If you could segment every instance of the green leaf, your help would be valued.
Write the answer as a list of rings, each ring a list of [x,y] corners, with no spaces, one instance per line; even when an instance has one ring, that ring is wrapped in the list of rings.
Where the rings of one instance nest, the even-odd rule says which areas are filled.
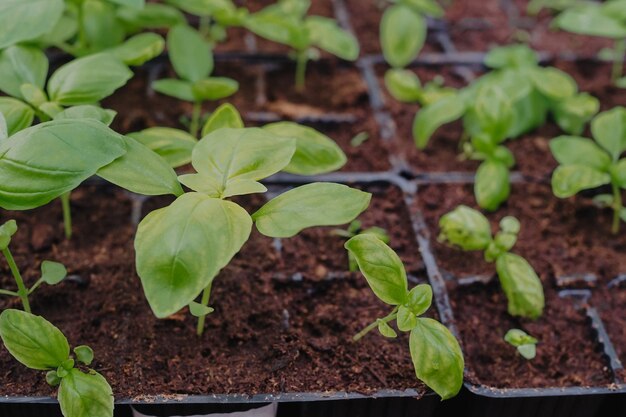
[[[573,196],[582,190],[595,188],[610,183],[611,179],[609,174],[588,166],[580,165],[564,165],[556,168],[552,176],[552,190],[556,197],[563,198],[567,198]]]
[[[106,53],[101,53],[80,58],[62,66],[51,77],[48,86],[48,92],[51,100],[59,104],[66,106],[86,104],[92,104],[109,96],[117,89],[125,85],[133,74],[126,66],[111,55]]]
[[[239,88],[239,83],[232,79],[225,77],[212,77],[203,79],[196,82],[192,85],[192,91],[195,101],[214,100],[219,100],[230,96],[237,92]]]
[[[506,139],[507,135],[510,130],[514,120],[513,103],[504,88],[497,84],[488,84],[479,89],[472,105],[469,109],[465,122],[466,128],[472,135],[479,136],[486,136],[491,144],[497,144]],[[475,123],[475,128],[467,128],[468,123]],[[471,118],[471,122],[467,120]]]
[[[114,110],[104,109],[98,106],[92,105],[82,105],[70,107],[59,113],[54,118],[54,120],[77,119],[91,119],[96,120],[108,126],[112,123],[117,114]]]
[[[386,337],[387,338],[394,338],[398,337],[396,331],[392,328],[385,322],[379,319],[378,321],[377,319],[378,326],[378,330],[382,336]]]
[[[375,236],[370,234],[360,234],[347,241],[344,246],[354,256],[361,271],[375,295],[384,302],[391,305],[401,305],[409,302],[409,295],[407,285],[407,279],[404,265],[396,253],[387,245]],[[400,319],[397,324],[400,326]],[[399,330],[408,331],[401,328]]]
[[[588,2],[586,4],[570,8],[559,14],[552,22],[553,26],[569,32],[585,35],[613,38],[614,39],[621,39],[626,37],[626,26],[620,20],[605,14],[600,6],[594,3]]]
[[[183,175],[179,178],[182,183],[197,191],[203,192],[211,196],[223,198],[239,194],[251,186],[253,190],[258,190],[257,182],[283,169],[290,161],[295,150],[295,144],[294,139],[279,137],[259,128],[237,129],[224,128],[213,132],[199,141],[192,153],[192,164],[198,174]],[[194,188],[197,183],[207,184],[201,190]],[[248,185],[242,189],[242,182]]]
[[[82,8],[82,24],[84,36],[86,40],[86,45],[81,45],[85,50],[82,54],[98,52],[114,47],[122,43],[125,37],[125,32],[123,26],[116,16],[116,6],[107,2],[98,0],[84,0],[81,6]]]
[[[562,100],[574,96],[577,92],[578,88],[575,80],[568,74],[558,69],[551,67],[545,68],[537,67],[528,73],[536,88],[543,94],[550,99],[555,100]]]
[[[549,144],[552,153],[555,159],[562,165],[582,165],[602,171],[607,170],[611,163],[611,159],[608,153],[606,152],[590,139],[573,136],[560,136],[551,140]]]
[[[456,94],[443,97],[439,100],[422,108],[416,115],[413,126],[413,134],[416,144],[419,149],[425,148],[432,134],[441,126],[461,118],[466,111],[466,106],[463,100]]]
[[[591,130],[594,138],[612,157],[613,161],[617,161],[626,148],[626,108],[622,107],[616,107],[612,109],[601,113],[592,120],[591,125]]]
[[[426,39],[427,25],[425,18],[410,8],[401,4],[397,4],[387,8],[384,13],[380,25],[380,39],[381,45],[385,59],[392,67],[400,68],[405,66],[415,59],[422,48]]]
[[[458,342],[446,327],[431,318],[419,318],[416,327],[411,331],[409,344],[412,359],[417,377],[433,390],[444,400],[454,396],[460,391],[463,381],[464,359]]]
[[[88,373],[84,373],[78,369],[74,368],[62,379],[58,393],[58,399],[63,415],[69,417],[113,417],[114,403],[113,393],[111,388],[103,376],[94,371]]]
[[[46,94],[43,90],[36,86],[31,84],[22,84],[20,88],[21,95],[27,103],[31,105],[36,108],[40,108],[47,104],[51,104],[53,103],[48,103],[48,99]]]
[[[189,304],[189,310],[191,314],[195,317],[202,317],[212,313],[214,309],[205,305],[204,305],[194,301]]]
[[[122,21],[128,32],[139,32],[144,29],[151,29],[170,28],[180,24],[184,24],[186,20],[182,12],[175,8],[167,5],[155,3],[147,3],[143,9],[137,9],[126,7],[118,8],[117,14],[118,18]]]
[[[52,30],[64,11],[64,4],[63,0],[3,0],[0,4],[0,26],[2,30],[0,33],[0,49],[25,41],[36,38]]]
[[[193,91],[193,84],[187,81],[175,79],[161,79],[152,83],[152,87],[156,92],[170,96],[182,100],[192,102],[196,101]]]
[[[138,141],[128,137],[123,137],[126,147],[126,154],[98,170],[97,175],[110,182],[135,193],[146,195],[161,195],[172,194],[177,196],[183,193],[175,172],[170,166],[167,161]]]
[[[78,23],[76,17],[68,13],[64,13],[51,30],[39,36],[39,37],[33,41],[42,47],[58,45],[69,40],[77,34],[78,30]]]
[[[28,368],[39,370],[46,370],[55,369],[69,357],[70,349],[68,342],[60,330],[42,317],[18,310],[6,309],[0,315],[0,337],[10,354],[17,360]]]
[[[221,9],[226,9],[232,6],[231,0],[166,0],[165,2],[174,6],[188,13],[199,16],[210,16]]]
[[[518,352],[522,355],[525,359],[530,360],[534,359],[536,356],[536,345],[534,344],[528,344],[526,345],[522,345],[517,347]]]
[[[400,306],[398,311],[397,320],[397,326],[400,331],[411,331],[417,324],[417,318],[415,314],[408,308],[404,306]]]
[[[6,121],[1,111],[0,113],[0,140],[2,140],[8,137],[8,129]]]
[[[305,21],[305,26],[309,31],[311,38],[311,42],[318,47],[344,60],[353,61],[358,58],[360,49],[357,39],[351,34],[340,27],[334,19],[320,16],[310,16]]]
[[[91,364],[94,358],[94,352],[89,346],[85,345],[81,345],[74,348],[74,353],[78,361],[88,366]]]
[[[127,65],[132,66],[139,66],[152,59],[158,56],[163,52],[165,45],[165,40],[159,34],[148,32],[136,35],[127,40],[122,44],[109,51],[115,57]]]
[[[476,210],[464,205],[460,205],[452,211],[441,217],[439,221],[439,226],[441,230],[439,240],[446,241],[463,249],[468,251],[475,250],[485,250],[492,240],[491,229],[489,222],[486,217]]]
[[[0,51],[0,91],[16,98],[23,99],[21,92],[21,86],[24,84],[32,84],[40,88],[44,87],[48,71],[48,60],[45,55],[40,49],[27,46],[12,46],[4,50]]]
[[[621,160],[616,164],[615,164],[613,169],[614,171],[614,175],[616,178],[620,187],[625,188],[626,188],[626,158]]]
[[[331,226],[345,224],[353,220],[368,207],[372,195],[340,184],[330,183],[314,183],[301,186],[286,192],[268,202],[252,216],[259,231],[263,234],[270,237],[292,237],[305,228],[316,226]]]
[[[216,130],[223,128],[233,128],[235,129],[244,128],[244,123],[237,109],[231,103],[225,103],[220,106],[214,111],[206,122],[202,130],[202,137],[203,137]]]
[[[538,342],[537,339],[531,336],[525,332],[519,329],[511,329],[507,331],[503,339],[508,343],[516,347],[528,344],[535,344]]]
[[[530,48],[527,45],[520,44],[516,45],[510,45],[493,48],[487,54],[485,58],[485,65],[491,68],[497,69],[508,68],[518,68],[528,66],[534,66],[538,64],[537,54]]]
[[[60,263],[44,260],[41,265],[41,277],[46,284],[51,285],[55,285],[62,281],[67,275],[67,271],[64,265]]]
[[[8,129],[8,135],[10,136],[26,128],[31,126],[34,119],[35,113],[33,109],[28,105],[19,100],[8,97],[0,97],[0,111],[3,115]]]
[[[141,279],[146,297],[155,315],[160,318],[169,316],[192,302],[199,293],[210,284],[219,271],[230,262],[232,258],[249,238],[252,222],[247,212],[234,203],[209,197],[198,193],[186,193],[168,207],[153,211],[143,219],[138,228],[135,243],[137,271]]]
[[[478,168],[475,179],[474,191],[477,202],[481,208],[491,211],[495,211],[503,202],[507,200],[510,194],[510,190],[509,169],[501,162],[488,160],[482,163]]]
[[[386,71],[384,79],[386,88],[395,99],[402,102],[411,103],[420,101],[422,94],[422,88],[421,83],[417,75],[413,72],[408,70],[393,68]]]
[[[333,140],[312,128],[304,126],[291,122],[279,122],[266,125],[262,128],[271,133],[280,137],[291,138],[295,139],[296,150],[289,164],[282,170],[291,173],[301,175],[315,175],[332,172],[337,170],[344,166],[347,161],[347,157],[341,149]]]
[[[510,253],[503,253],[496,261],[496,268],[502,288],[505,293],[508,300],[508,313],[514,316],[520,316],[535,319],[541,316],[544,308],[544,294],[542,284],[539,278],[530,264],[523,258],[518,255]]]
[[[552,112],[556,122],[562,130],[571,135],[580,135],[584,131],[585,125],[600,109],[599,100],[587,93],[581,93],[557,102],[553,106]]]
[[[432,303],[432,289],[430,285],[426,284],[421,284],[414,287],[409,293],[409,297],[407,306],[415,315],[419,316],[426,312],[430,307]]]
[[[136,140],[156,153],[166,160],[171,167],[176,168],[187,164],[191,162],[191,156],[193,149],[198,141],[188,133],[177,129],[161,127],[152,127],[139,132],[130,133],[128,136]]]
[[[9,220],[0,226],[0,250],[5,250],[10,243],[12,236],[16,233],[18,229],[17,224],[15,220]]]
[[[0,207],[9,210],[26,210],[41,206],[77,187],[81,182],[95,174],[98,170],[126,153],[126,147],[124,138],[97,121],[85,120],[60,120],[44,123],[21,131],[7,139],[0,142],[0,176],[4,179],[0,185]]]
[[[145,0],[108,0],[119,5],[139,9],[143,8],[145,5]]]
[[[414,9],[418,14],[423,14],[437,18],[443,17],[445,13],[444,9],[440,6],[436,0],[400,0],[399,2],[405,5]]]
[[[303,50],[309,47],[311,43],[309,33],[303,23],[294,16],[289,16],[269,10],[269,6],[263,10],[248,16],[245,22],[245,27],[255,34],[271,41],[291,46],[295,49],[299,50]]]
[[[179,77],[187,81],[194,83],[208,77],[213,69],[214,64],[210,44],[203,39],[199,32],[187,25],[178,25],[169,30],[167,41],[167,45],[171,62],[175,70]]]

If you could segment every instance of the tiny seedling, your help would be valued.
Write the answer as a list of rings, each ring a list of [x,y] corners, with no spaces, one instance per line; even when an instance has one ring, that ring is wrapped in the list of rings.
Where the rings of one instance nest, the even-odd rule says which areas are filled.
[[[497,272],[501,286],[508,300],[508,312],[512,315],[535,319],[541,316],[544,308],[544,294],[541,281],[532,267],[525,259],[520,256],[510,252],[516,242],[520,227],[520,223],[516,218],[509,216],[503,218],[500,222],[500,231],[493,237],[488,219],[478,211],[466,206],[462,205],[441,217],[439,224],[441,232],[438,241],[449,243],[466,251],[484,251],[484,257],[487,262],[495,262]]]
[[[89,368],[86,373],[81,368],[90,366],[94,358],[93,350],[89,346],[83,345],[75,347],[71,355],[68,341],[60,330],[42,317],[18,310],[9,309],[0,313],[0,337],[9,353],[18,361],[29,369],[47,371],[45,378],[47,383],[53,387],[59,386],[57,396],[63,417],[113,417],[114,401],[112,390],[105,378],[94,370]]]
[[[346,229],[336,229],[332,231],[334,235],[349,239],[358,235],[369,233],[377,237],[382,241],[388,245],[390,241],[390,237],[385,229],[376,226],[369,228],[363,229],[361,221],[357,220],[353,220]],[[355,258],[352,252],[348,251],[349,269],[350,272],[357,272],[359,269]]]
[[[245,27],[255,34],[268,40],[286,45],[294,50],[293,57],[296,62],[296,88],[301,91],[305,89],[306,64],[311,59],[317,59],[319,55],[318,48],[346,60],[353,61],[358,58],[360,48],[358,42],[354,36],[339,26],[336,21],[330,18],[319,16],[306,16],[310,6],[310,0],[279,0],[278,2],[248,16],[245,22]]]
[[[198,136],[203,102],[210,100],[217,100],[228,97],[235,93],[239,87],[237,81],[224,77],[214,77],[210,76],[214,68],[214,63],[210,45],[198,31],[187,25],[178,25],[170,30],[167,37],[167,45],[171,63],[179,79],[168,78],[155,81],[152,86],[155,91],[175,98],[193,103],[192,117],[189,126],[189,132],[194,138]]]
[[[388,315],[373,322],[353,337],[355,343],[376,328],[384,337],[397,338],[397,332],[388,324],[395,320],[398,330],[404,332],[410,332],[409,343],[410,352],[417,377],[444,399],[451,398],[459,392],[463,381],[464,360],[458,341],[445,326],[431,318],[421,317],[430,307],[432,302],[432,288],[425,284],[417,285],[409,291],[406,273],[402,262],[396,253],[374,234],[360,234],[347,241],[345,246],[354,256],[361,271],[375,295],[383,302],[394,307]]]
[[[503,339],[512,346],[516,347],[521,356],[528,360],[534,359],[536,355],[536,345],[539,341],[537,339],[529,335],[525,332],[519,329],[509,329]]]
[[[0,226],[0,250],[4,256],[8,264],[17,286],[17,291],[0,289],[0,295],[19,297],[26,312],[31,312],[29,297],[43,282],[49,285],[55,285],[62,281],[66,276],[67,272],[64,266],[60,263],[49,261],[43,261],[41,265],[41,276],[30,289],[26,287],[18,267],[9,248],[12,237],[17,231],[18,228],[15,220],[9,220]]]
[[[611,110],[600,113],[592,121],[591,125],[592,139],[575,136],[561,136],[550,141],[550,148],[555,158],[560,164],[552,175],[552,188],[555,195],[560,198],[568,198],[583,190],[596,188],[605,185],[611,185],[612,194],[599,194],[594,200],[601,206],[611,207],[614,212],[612,230],[614,234],[619,232],[620,218],[626,222],[626,210],[623,206],[622,199],[622,189],[626,189],[626,158],[619,159],[626,148],[626,107],[617,107]]]

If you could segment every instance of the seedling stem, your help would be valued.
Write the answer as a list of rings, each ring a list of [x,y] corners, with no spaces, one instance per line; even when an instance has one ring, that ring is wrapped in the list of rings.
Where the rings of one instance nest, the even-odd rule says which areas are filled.
[[[202,108],[202,102],[199,101],[195,101],[193,106],[192,119],[190,125],[190,133],[193,137],[197,138]]]
[[[397,318],[397,314],[399,307],[396,306],[391,312],[391,313],[383,318],[377,320],[371,323],[357,334],[353,336],[353,343],[358,341],[371,331],[377,328],[380,322],[387,323]]]
[[[300,92],[304,91],[305,87],[306,67],[308,59],[308,50],[299,50],[296,55],[296,89]]]
[[[21,300],[25,311],[29,313],[31,312],[30,304],[28,298],[29,291],[24,284],[23,280],[18,268],[12,255],[8,247],[6,249],[2,250],[2,252],[6,259],[13,276],[16,282],[18,288],[18,292],[2,291],[2,294],[9,295],[14,295],[18,296]]]
[[[613,209],[614,211],[613,216],[612,233],[616,235],[619,231],[620,225],[620,217],[623,206],[621,192],[619,185],[612,181],[613,201],[614,206]]]
[[[72,222],[71,215],[70,196],[70,192],[67,192],[60,197],[61,199],[63,211],[63,216],[65,233],[66,239],[70,239],[72,235]]]
[[[202,306],[208,306],[211,291],[212,283],[212,281],[203,291],[201,302]],[[206,315],[203,315],[199,317],[198,316],[197,333],[198,336],[202,336],[202,335],[204,331],[204,327]]]

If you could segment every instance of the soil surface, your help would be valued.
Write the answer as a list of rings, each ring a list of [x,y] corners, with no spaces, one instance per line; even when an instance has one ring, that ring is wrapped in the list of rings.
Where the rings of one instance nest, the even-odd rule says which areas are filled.
[[[199,340],[195,335],[195,319],[184,311],[164,320],[157,320],[150,311],[134,269],[133,228],[126,220],[130,217],[130,202],[123,192],[84,186],[72,194],[75,234],[71,241],[63,240],[60,205],[57,201],[31,212],[2,212],[0,221],[15,217],[20,228],[11,247],[29,285],[37,279],[40,262],[45,259],[61,261],[67,266],[71,278],[54,287],[42,285],[31,297],[34,312],[43,315],[63,331],[72,345],[89,344],[97,357],[93,367],[105,375],[118,398],[162,394],[255,393],[348,391],[370,393],[380,389],[414,389],[423,394],[425,387],[415,379],[406,337],[390,340],[373,333],[362,343],[351,343],[351,336],[375,319],[388,313],[388,307],[376,299],[363,278],[356,274],[333,280],[295,280],[274,278],[288,261],[274,249],[272,240],[255,232],[242,251],[216,279],[210,305],[216,309],[208,318],[205,335]],[[44,373],[25,369],[2,348],[0,352],[2,395],[49,395],[53,393],[45,382]],[[403,227],[397,219],[389,221],[389,230],[396,245],[405,245]],[[389,207],[379,201],[371,215],[367,222],[385,218]],[[0,263],[0,286],[12,288],[13,284],[4,261]],[[1,298],[0,309],[21,307],[15,299]],[[262,199],[239,199],[246,208],[253,209],[262,203]],[[337,266],[342,267],[348,263],[345,251],[337,248]],[[164,203],[162,198],[147,205],[152,209]],[[309,255],[292,253],[295,258]],[[286,239],[283,248],[292,244]]]

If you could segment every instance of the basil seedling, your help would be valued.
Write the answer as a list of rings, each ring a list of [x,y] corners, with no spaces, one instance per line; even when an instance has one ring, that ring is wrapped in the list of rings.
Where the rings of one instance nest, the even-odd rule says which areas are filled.
[[[32,293],[43,283],[50,285],[55,285],[62,281],[66,276],[67,272],[64,266],[60,263],[48,261],[43,261],[41,265],[41,276],[29,290],[25,285],[18,267],[9,248],[12,237],[18,230],[15,220],[9,220],[0,226],[0,250],[4,256],[8,264],[17,286],[17,291],[0,289],[0,295],[19,297],[23,305],[24,311],[31,312],[28,296]]]
[[[18,361],[28,368],[36,370],[47,371],[46,382],[53,387],[59,387],[57,396],[63,417],[113,417],[114,403],[112,389],[103,376],[91,369],[84,373],[77,365],[77,361],[85,366],[91,365],[94,355],[90,347],[83,345],[75,347],[73,351],[74,355],[70,355],[70,347],[66,338],[60,330],[42,317],[18,310],[9,309],[0,313],[0,337],[9,353]]]
[[[626,148],[626,107],[617,107],[601,113],[593,119],[591,125],[592,139],[575,136],[561,136],[554,139],[550,142],[550,148],[555,158],[560,164],[554,172],[552,178],[552,188],[555,195],[560,198],[568,198],[585,189],[591,189],[610,184],[613,194],[600,194],[594,199],[601,205],[611,207],[614,212],[612,230],[614,234],[618,233],[620,224],[620,218],[626,221],[626,210],[623,206],[622,199],[622,189],[626,189],[626,158],[619,159]]]
[[[371,331],[377,328],[384,337],[396,337],[396,331],[388,324],[395,320],[399,331],[410,332],[409,347],[417,378],[421,380],[444,399],[451,398],[459,392],[463,381],[464,359],[458,342],[448,329],[434,319],[421,317],[430,307],[432,302],[432,288],[425,284],[417,285],[409,291],[406,273],[402,262],[396,253],[374,234],[360,234],[347,241],[344,247],[353,254],[360,269],[373,292],[381,301],[394,307],[388,315],[373,322],[353,337],[353,341],[358,341]]]
[[[370,194],[343,185],[331,183],[313,183],[292,189],[271,200],[252,215],[228,198],[234,196],[266,192],[266,188],[259,181],[296,163],[297,139],[260,128],[220,128],[209,133],[195,145],[192,154],[192,164],[197,173],[179,176],[179,181],[193,191],[180,195],[170,206],[151,212],[139,224],[135,240],[137,273],[141,279],[146,297],[155,315],[162,319],[191,304],[191,313],[199,316],[197,334],[202,335],[213,280],[222,268],[226,266],[249,238],[253,221],[261,233],[270,237],[291,237],[303,229],[315,226],[344,224],[350,222],[369,205]],[[202,291],[200,303],[194,301]]]
[[[388,245],[390,241],[390,237],[385,229],[376,226],[369,228],[363,229],[361,221],[357,220],[353,220],[346,229],[336,229],[332,231],[332,234],[338,236],[348,239],[363,234],[372,234]],[[359,269],[355,258],[352,252],[348,251],[349,269],[350,272],[357,272]]]
[[[316,47],[345,60],[354,61],[359,57],[359,44],[354,36],[339,26],[336,21],[330,18],[319,16],[306,16],[310,6],[310,0],[279,0],[278,2],[248,16],[245,21],[246,28],[259,36],[288,46],[294,50],[293,57],[296,62],[296,88],[300,91],[304,90],[305,84],[306,66],[309,59],[317,59],[319,52]]]
[[[492,237],[491,228],[488,220],[478,211],[466,206],[462,205],[441,217],[439,224],[441,231],[438,240],[442,242],[447,242],[466,251],[484,251],[484,257],[487,262],[495,262],[497,272],[501,286],[508,300],[508,312],[512,315],[535,319],[542,315],[544,304],[544,294],[541,281],[532,267],[525,259],[520,256],[510,252],[516,242],[520,227],[520,223],[516,218],[509,216],[503,218],[500,222],[500,231]]]
[[[193,111],[189,128],[189,133],[195,138],[198,134],[203,102],[209,100],[218,100],[230,96],[238,90],[239,86],[236,81],[225,77],[210,77],[214,67],[213,57],[210,44],[204,39],[198,31],[186,25],[178,25],[170,30],[167,39],[167,44],[171,63],[176,73],[181,79],[162,79],[154,82],[152,86],[154,90],[160,93],[193,103]]]
[[[521,356],[528,360],[534,359],[536,355],[536,345],[539,341],[537,339],[529,335],[525,332],[519,329],[509,329],[503,339],[512,346],[516,347]]]

